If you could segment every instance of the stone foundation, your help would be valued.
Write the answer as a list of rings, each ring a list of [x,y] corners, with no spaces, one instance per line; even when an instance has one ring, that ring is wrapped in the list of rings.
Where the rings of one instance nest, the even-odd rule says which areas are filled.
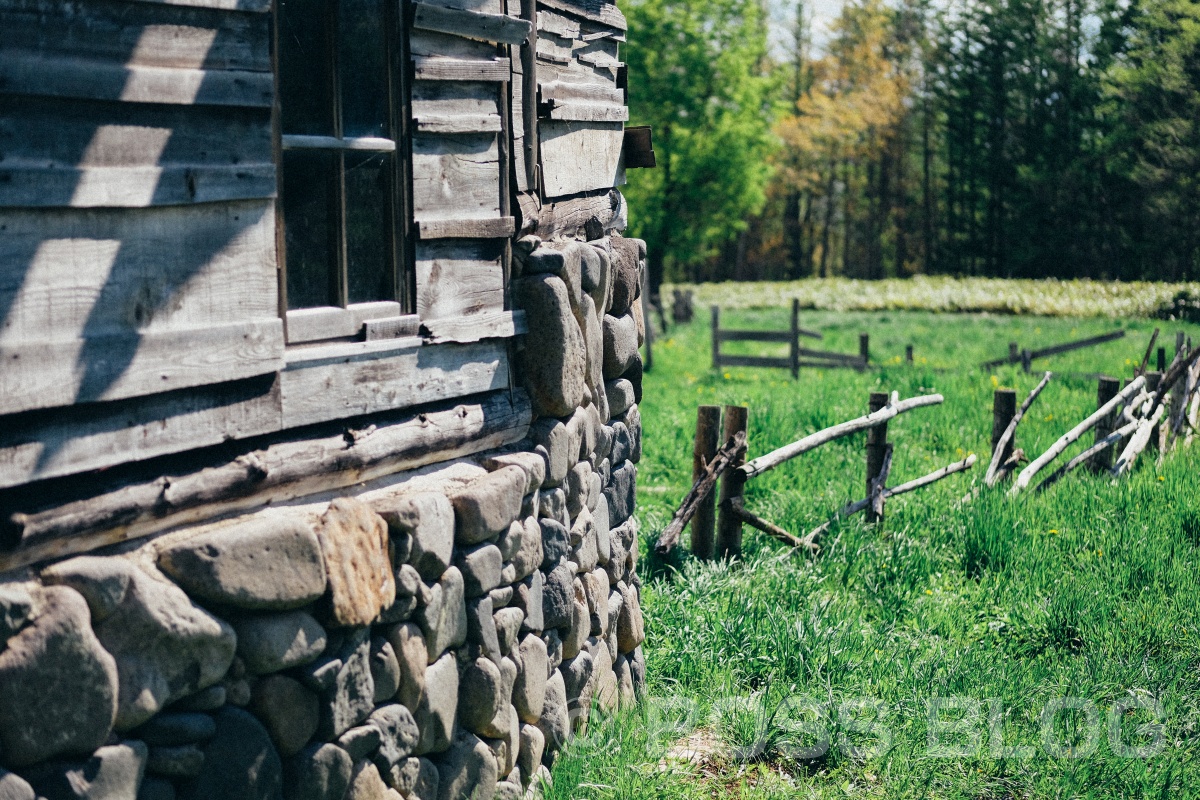
[[[514,294],[530,327],[519,352],[520,371],[537,416],[525,441],[512,448],[401,476],[346,496],[269,509],[54,563],[0,584],[0,800],[291,798],[309,800],[517,798],[536,794],[558,750],[595,712],[608,713],[634,702],[644,681],[634,489],[641,446],[639,343],[644,333],[638,300],[645,245],[615,236],[590,243],[520,240]]]

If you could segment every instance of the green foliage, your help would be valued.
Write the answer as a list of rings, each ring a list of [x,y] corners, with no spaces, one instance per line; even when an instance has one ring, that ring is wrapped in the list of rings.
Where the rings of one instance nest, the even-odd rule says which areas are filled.
[[[636,0],[622,6],[629,20],[629,44],[624,52],[629,66],[631,124],[652,125],[658,169],[630,171],[628,193],[634,235],[647,240],[652,282],[657,286],[666,269],[674,276],[684,276],[739,231],[762,204],[769,171],[766,158],[773,145],[770,128],[775,81],[766,71],[766,30],[761,8],[755,0]]]
[[[555,764],[552,798],[629,800],[703,798],[1111,798],[1192,796],[1200,780],[1200,523],[1196,508],[1200,445],[1169,455],[1160,468],[1148,457],[1121,483],[1078,471],[1044,494],[1008,499],[1002,486],[960,503],[982,476],[983,467],[890,502],[881,527],[850,520],[831,530],[824,555],[812,561],[747,528],[745,558],[731,563],[701,564],[684,555],[668,563],[641,556],[650,702],[612,723],[595,723]],[[945,405],[911,412],[888,425],[895,447],[894,484],[989,448],[992,388],[1013,385],[1022,397],[1039,378],[1011,368],[983,374],[974,365],[1005,352],[1005,342],[1052,343],[1111,330],[1112,319],[815,311],[802,314],[801,325],[825,332],[823,347],[853,353],[859,330],[871,331],[872,358],[883,366],[869,372],[803,370],[797,383],[782,370],[734,369],[720,375],[708,369],[708,327],[701,320],[658,338],[641,408],[647,437],[638,473],[644,555],[690,484],[692,432],[698,403],[749,405],[751,457],[865,411],[868,391],[942,392]],[[831,443],[749,483],[747,507],[794,533],[803,534],[864,490],[862,435]],[[1038,714],[1049,698],[1086,697],[1105,714],[1121,697],[1153,697],[1164,705],[1167,747],[1149,760],[1117,757],[1104,734],[1094,755],[1074,760],[1049,759],[1041,747]],[[1005,745],[1035,745],[1031,760],[993,757],[986,748],[971,758],[930,758],[926,700],[938,695],[996,699],[1002,709]],[[887,704],[893,745],[879,753],[850,758],[835,749],[822,759],[797,759],[793,745],[804,741],[798,721],[822,720],[837,736],[837,716],[783,704],[791,696],[823,703],[875,696]],[[1062,375],[1044,391],[1018,430],[1018,446],[1037,454],[1095,407],[1095,381]],[[1124,340],[1046,360],[1049,369],[1129,375],[1155,323],[1140,320]],[[786,328],[786,309],[729,312],[731,327]],[[916,365],[900,364],[905,343],[915,345]],[[695,762],[679,758],[685,744],[702,752]],[[842,729],[852,741],[868,747],[873,738]],[[1140,716],[1127,723],[1126,741],[1135,735]],[[744,343],[745,351],[768,352],[769,345]],[[1200,327],[1178,326],[1200,341]]]

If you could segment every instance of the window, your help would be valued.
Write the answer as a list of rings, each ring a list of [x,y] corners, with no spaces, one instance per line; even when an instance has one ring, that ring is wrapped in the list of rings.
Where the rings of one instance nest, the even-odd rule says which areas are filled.
[[[411,271],[405,268],[407,257],[405,197],[407,154],[398,134],[405,115],[400,70],[399,4],[385,0],[277,0],[276,32],[282,156],[280,190],[285,276],[281,288],[286,301],[289,342],[360,336],[366,320],[396,320],[409,306]],[[393,334],[405,326],[388,325]]]

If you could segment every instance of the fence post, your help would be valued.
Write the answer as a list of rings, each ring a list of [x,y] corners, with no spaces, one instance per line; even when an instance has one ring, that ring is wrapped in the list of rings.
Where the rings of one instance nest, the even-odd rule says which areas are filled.
[[[693,484],[703,475],[707,466],[715,456],[720,445],[718,440],[720,431],[721,413],[721,406],[709,405],[702,405],[698,407],[693,456]],[[711,560],[714,553],[715,498],[711,491],[708,496],[700,502],[691,521],[691,547],[693,555],[702,560]]]
[[[910,364],[912,364],[914,360],[913,353],[913,345],[909,344],[910,345],[906,345],[905,352],[905,361]]]
[[[876,479],[882,468],[887,446],[887,423],[867,429],[866,448],[866,475],[867,497],[871,495],[872,482]],[[890,396],[885,392],[871,392],[869,398],[869,412],[876,412],[887,405]],[[876,517],[873,507],[869,505],[866,510],[866,522],[882,522],[882,517]]]
[[[991,451],[994,455],[998,443],[1016,412],[1016,389],[996,389],[994,393],[993,406],[993,425],[991,441]],[[1001,457],[1001,465],[1011,456],[1015,446],[1014,440],[1009,440]]]
[[[1031,365],[1032,357],[1031,352],[1027,349],[1023,349],[1020,354],[1021,364],[1022,362],[1022,368],[1025,373],[1029,373],[1031,370]]]
[[[865,333],[861,333],[859,339],[859,355],[863,362],[863,366],[866,366],[869,362],[869,334]]]
[[[1171,436],[1182,416],[1185,412],[1184,405],[1186,400],[1185,395],[1189,387],[1186,373],[1172,390],[1169,410],[1166,416],[1167,424],[1162,430],[1162,442],[1165,450],[1165,445],[1172,443]],[[1185,359],[1189,351],[1186,345],[1186,335],[1182,330],[1176,333],[1176,343],[1175,360]]]
[[[1097,408],[1101,407],[1117,395],[1120,389],[1120,380],[1101,376],[1098,380],[1097,397]],[[1114,446],[1109,446],[1092,457],[1090,464],[1091,469],[1095,472],[1099,472],[1111,470],[1114,450]],[[1095,441],[1098,442],[1111,433],[1116,415],[1115,411],[1098,423],[1095,430]]]
[[[1157,391],[1161,383],[1163,376],[1161,371],[1146,372],[1146,391],[1153,393]],[[1157,450],[1159,446],[1159,440],[1161,428],[1161,423],[1152,429],[1147,450]]]
[[[790,354],[791,368],[793,379],[798,379],[799,369],[799,311],[800,303],[798,299],[793,297],[791,313],[790,346]]]
[[[716,538],[716,555],[722,558],[741,554],[742,524],[741,519],[730,510],[726,502],[732,498],[742,496],[746,479],[738,468],[746,462],[744,453],[732,462],[721,476],[720,493]],[[724,420],[721,438],[723,442],[728,440],[738,432],[748,433],[748,407],[727,405],[724,408]]]
[[[1166,347],[1158,347],[1156,350],[1156,368],[1157,372],[1161,373],[1165,372],[1167,364],[1166,363]]]
[[[714,370],[719,368],[719,358],[720,354],[719,337],[719,318],[720,314],[718,306],[714,305],[711,308],[712,356],[712,366]]]
[[[1019,346],[1017,342],[1008,342],[1009,355],[1008,358],[1009,363],[1017,363],[1020,359]]]

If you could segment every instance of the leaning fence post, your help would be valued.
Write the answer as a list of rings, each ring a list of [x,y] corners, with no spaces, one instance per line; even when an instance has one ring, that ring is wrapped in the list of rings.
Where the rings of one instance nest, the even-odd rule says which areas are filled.
[[[1156,393],[1160,386],[1163,376],[1162,371],[1146,372],[1146,391],[1152,394]],[[1149,443],[1146,450],[1157,450],[1159,443],[1160,428],[1157,424],[1151,431]]]
[[[720,314],[718,306],[714,305],[711,308],[712,355],[712,367],[714,370],[719,369],[719,358],[720,354],[719,341],[719,318]]]
[[[798,379],[799,369],[799,317],[800,303],[798,298],[793,298],[791,314],[790,345],[790,354],[791,368],[793,379]]]
[[[995,453],[996,448],[1016,413],[1017,402],[1015,389],[995,389],[993,403],[993,427],[991,441],[991,453]],[[1005,446],[1000,462],[1002,464],[1008,460],[1012,454],[1015,445],[1012,438]]]
[[[740,555],[742,535],[742,521],[730,506],[731,498],[742,497],[746,479],[744,473],[737,468],[745,463],[745,454],[741,453],[723,474],[721,479],[716,538],[716,554],[720,557]],[[748,407],[727,405],[724,408],[724,421],[721,439],[727,441],[737,433],[742,432],[748,435]]]
[[[1120,380],[1101,376],[1098,380],[1097,395],[1097,409],[1102,407],[1118,394],[1120,387]],[[1114,448],[1110,445],[1094,455],[1091,460],[1091,469],[1097,473],[1111,470]],[[1112,431],[1116,415],[1116,411],[1097,424],[1095,438],[1097,443],[1109,435]]]
[[[864,367],[869,363],[869,334],[863,332],[859,337],[859,354]]]
[[[910,344],[905,346],[905,361],[910,364],[912,364],[914,360],[913,351],[913,345]]]
[[[1174,437],[1180,428],[1180,421],[1185,411],[1185,405],[1191,385],[1186,376],[1179,382],[1171,393],[1171,401],[1167,417],[1168,423],[1161,431],[1163,445],[1162,450],[1166,451],[1174,442]],[[1186,335],[1182,330],[1176,333],[1176,359],[1185,359],[1189,351],[1186,345]]]
[[[867,497],[871,496],[873,484],[882,470],[887,446],[887,422],[867,430],[866,447],[866,477]],[[873,413],[885,407],[890,399],[887,392],[871,392],[869,398],[869,411]],[[866,510],[866,522],[877,522],[882,521],[882,516],[877,517],[873,508],[869,506]]]
[[[693,484],[703,476],[708,465],[716,455],[720,430],[721,412],[720,406],[710,405],[702,405],[698,407],[693,456]],[[700,502],[691,521],[691,547],[693,555],[702,560],[711,560],[714,553],[715,498],[711,491],[706,498]]]

